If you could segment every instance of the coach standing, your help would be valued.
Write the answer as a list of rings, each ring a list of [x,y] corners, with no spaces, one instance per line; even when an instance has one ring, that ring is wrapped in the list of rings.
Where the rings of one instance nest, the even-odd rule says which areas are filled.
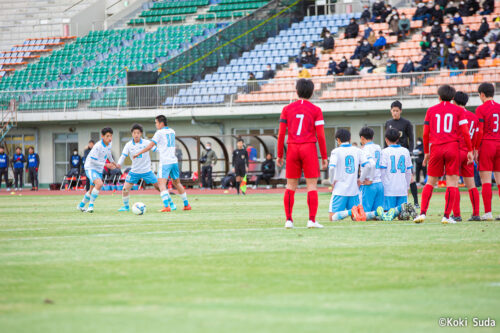
[[[12,162],[14,173],[15,186],[15,190],[22,190],[23,184],[23,179],[24,163],[26,162],[24,154],[22,154],[22,151],[20,147],[16,147],[16,153],[13,155]]]
[[[202,159],[202,184],[203,188],[208,189],[212,189],[213,185],[213,181],[212,176],[213,166],[215,166],[217,162],[217,157],[215,153],[211,148],[211,144],[209,141],[206,145],[206,152]]]
[[[28,166],[29,178],[31,182],[32,186],[31,192],[32,191],[38,191],[38,170],[40,162],[39,156],[38,154],[34,152],[34,148],[30,146],[29,150],[28,161]]]
[[[0,145],[0,187],[1,189],[2,177],[5,179],[6,187],[7,191],[11,191],[10,190],[8,182],[8,170],[9,160],[8,156],[4,151],[4,147]]]
[[[402,109],[402,102],[395,100],[391,105],[391,111],[392,119],[387,121],[385,125],[385,130],[393,128],[399,131],[400,135],[399,144],[403,147],[407,148],[411,152],[413,152],[414,144],[414,140],[413,127],[412,123],[408,120],[401,117]],[[418,198],[418,192],[416,183],[413,174],[410,185],[410,189],[414,200],[415,207],[419,207]]]

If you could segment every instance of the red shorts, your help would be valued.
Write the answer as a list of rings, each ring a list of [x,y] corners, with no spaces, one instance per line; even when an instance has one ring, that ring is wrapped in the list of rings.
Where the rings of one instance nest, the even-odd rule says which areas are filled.
[[[427,175],[434,177],[442,177],[444,174],[449,175],[459,175],[460,156],[459,143],[457,142],[449,142],[447,143],[438,145],[432,144],[430,148],[430,157],[427,170]]]
[[[467,153],[469,152],[462,150],[460,150],[460,166],[459,175],[462,177],[474,177],[474,163],[468,164]]]
[[[489,171],[500,172],[500,141],[492,140],[482,140],[481,145],[479,151],[479,171]]]
[[[318,178],[320,175],[319,164],[316,143],[304,143],[300,144],[288,144],[286,160],[286,178],[296,179],[301,177],[303,170],[305,178]]]

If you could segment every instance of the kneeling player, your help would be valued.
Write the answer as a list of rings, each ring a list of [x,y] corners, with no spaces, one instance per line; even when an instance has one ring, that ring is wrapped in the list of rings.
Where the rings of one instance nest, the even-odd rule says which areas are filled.
[[[142,180],[148,184],[153,184],[156,190],[160,191],[157,178],[151,169],[151,160],[148,152],[146,152],[132,160],[132,167],[125,181],[122,193],[123,206],[117,211],[122,212],[129,212],[129,192],[133,185],[138,183]],[[133,156],[140,151],[149,145],[150,141],[146,139],[142,139],[143,131],[143,127],[138,124],[134,124],[131,129],[131,132],[133,139],[128,142],[125,146],[118,162],[119,169],[127,156]],[[154,147],[152,151],[157,151]]]
[[[367,174],[373,166],[368,160],[362,150],[350,144],[351,136],[350,132],[345,129],[339,129],[335,136],[337,142],[339,146],[331,152],[329,171],[330,179],[333,189],[329,207],[329,213],[330,221],[336,221],[351,216],[354,221],[366,221],[366,216],[363,207],[359,202],[358,175],[359,168],[361,167],[361,179],[365,179]]]
[[[360,141],[363,146],[363,151],[369,160],[375,162],[375,166],[368,173],[367,180],[363,181],[360,187],[360,189],[362,196],[362,205],[365,212],[376,211],[377,208],[383,206],[384,202],[384,189],[381,180],[380,158],[381,156],[381,147],[373,142],[374,133],[373,129],[364,126],[359,133]]]
[[[111,143],[113,134],[113,130],[108,127],[101,129],[101,140],[95,144],[87,156],[84,167],[88,182],[91,184],[89,191],[85,193],[83,199],[77,207],[79,211],[93,213],[94,211],[94,203],[98,196],[99,192],[103,185],[102,173],[105,166],[110,169],[114,169],[117,167],[112,156],[111,149]],[[89,204],[87,210],[85,207],[87,203]],[[111,163],[106,163],[107,159]]]
[[[412,177],[412,171],[413,167],[410,155],[408,149],[398,144],[400,134],[396,129],[391,128],[386,131],[385,137],[385,141],[388,147],[382,150],[380,162],[380,167],[382,171],[382,179],[384,190],[384,202],[383,209],[387,212],[382,215],[382,220],[393,220],[396,215],[403,219],[413,218],[416,213],[412,205],[407,202],[408,190]],[[379,207],[378,213],[380,216],[381,212]]]
[[[468,190],[473,210],[472,216],[468,221],[480,221],[481,219],[479,215],[480,203],[479,193],[475,185],[474,174],[474,163],[469,164],[467,158],[467,148],[464,139],[460,136],[459,148],[460,146],[460,167],[459,174],[463,179]],[[455,93],[454,104],[464,109],[465,116],[468,121],[470,137],[471,139],[473,148],[476,148],[477,133],[479,129],[479,121],[475,114],[465,109],[469,96],[465,93],[460,91]],[[462,221],[460,209],[460,196],[455,201],[453,209],[453,219],[456,221]]]

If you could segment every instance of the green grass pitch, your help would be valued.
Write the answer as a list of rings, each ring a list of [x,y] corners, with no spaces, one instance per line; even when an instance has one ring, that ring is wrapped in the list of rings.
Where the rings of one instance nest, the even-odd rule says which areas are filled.
[[[98,197],[95,214],[85,214],[75,210],[81,196],[0,196],[0,332],[261,332],[441,332],[438,322],[440,317],[469,318],[469,328],[459,330],[473,331],[472,318],[493,318],[500,326],[500,222],[467,222],[444,226],[440,222],[445,196],[437,194],[433,196],[430,219],[420,226],[407,221],[385,222],[353,222],[349,220],[333,223],[327,221],[329,195],[324,193],[320,195],[319,221],[326,226],[322,231],[305,229],[307,210],[305,194],[296,194],[294,214],[297,229],[285,231],[281,194],[257,194],[240,197],[233,195],[202,195],[190,197],[193,210],[159,214],[160,198],[152,195],[132,195],[131,202],[140,201],[146,203],[148,210],[144,216],[115,212],[122,202],[119,195]],[[471,209],[467,193],[462,193],[462,215],[469,218]],[[495,216],[500,214],[497,196],[493,204]],[[180,207],[180,198],[173,198]],[[493,331],[482,327],[481,332]]]

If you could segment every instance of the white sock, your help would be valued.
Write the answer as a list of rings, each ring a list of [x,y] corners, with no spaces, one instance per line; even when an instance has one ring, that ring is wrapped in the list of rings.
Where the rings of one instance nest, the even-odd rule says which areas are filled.
[[[90,204],[93,204],[97,198],[99,194],[99,190],[98,190],[95,188],[94,188],[91,193],[90,198]]]
[[[164,205],[164,207],[169,207],[169,203],[171,200],[170,196],[168,191],[166,190],[167,191],[162,191],[160,194],[162,201]]]

